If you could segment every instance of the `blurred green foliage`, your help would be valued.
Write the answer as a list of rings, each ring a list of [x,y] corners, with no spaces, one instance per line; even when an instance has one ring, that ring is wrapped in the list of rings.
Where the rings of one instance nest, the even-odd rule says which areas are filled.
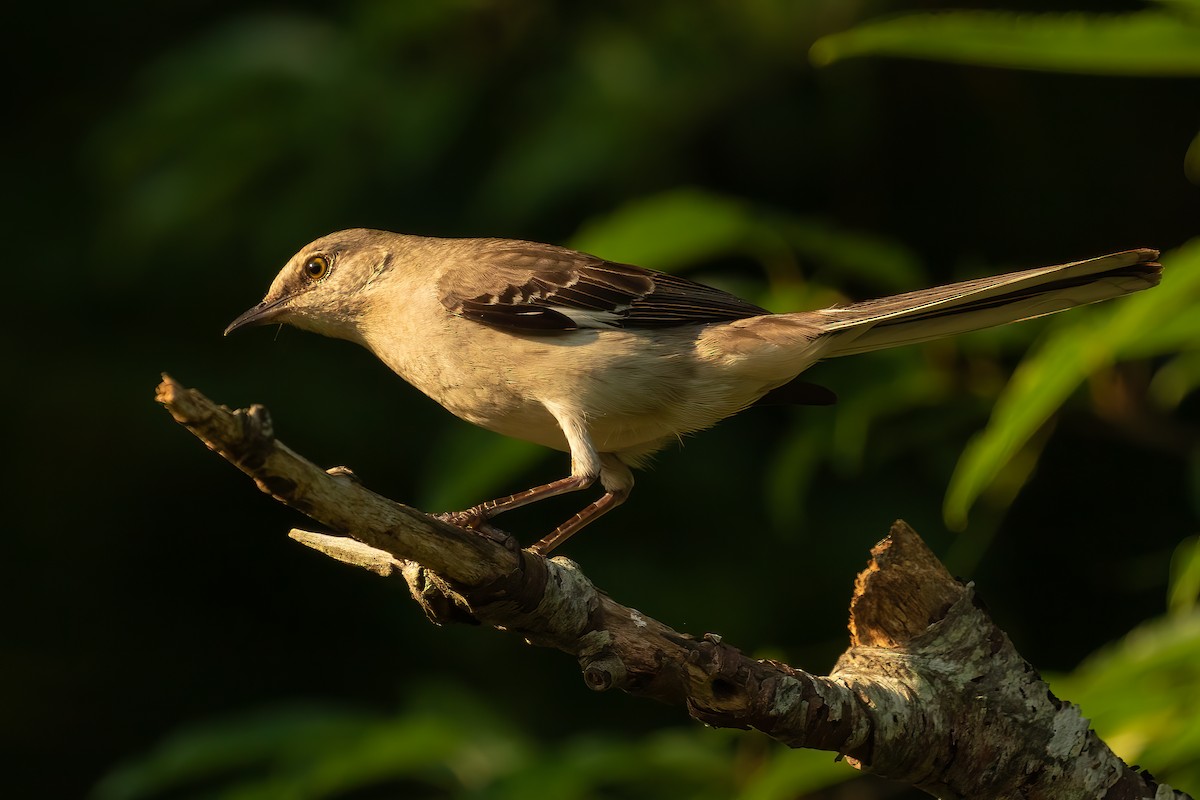
[[[1192,0],[1162,0],[1163,10],[1147,10],[1123,14],[1099,14],[1079,13],[1037,14],[990,11],[958,11],[904,15],[865,24],[817,40],[810,54],[817,65],[827,66],[841,59],[869,55],[900,56],[999,67],[1091,74],[1167,76],[1200,76],[1200,4]]]
[[[752,652],[821,672],[845,646],[845,601],[870,544],[902,515],[979,591],[1024,653],[1126,758],[1194,791],[1200,729],[1196,601],[1200,570],[1200,355],[1196,2],[1106,2],[1103,15],[1010,2],[987,12],[874,0],[623,3],[359,0],[345,4],[218,3],[81,8],[52,25],[13,22],[19,122],[8,126],[12,323],[7,441],[12,469],[6,635],[0,639],[0,706],[13,796],[173,797],[392,796],[561,797],[898,797],[876,780],[823,789],[856,773],[827,754],[789,752],[758,736],[680,727],[680,712],[586,692],[563,660],[482,630],[434,630],[386,583],[296,550],[281,533],[296,521],[174,427],[149,400],[160,369],[228,404],[267,403],[283,441],[326,464],[347,463],[374,489],[431,510],[446,510],[562,475],[564,457],[473,429],[443,413],[354,347],[289,331],[221,340],[223,325],[258,298],[281,263],[304,242],[338,228],[363,225],[436,235],[498,235],[552,241],[714,283],[775,310],[806,308],[1146,244],[1165,248],[1162,287],[1118,303],[932,344],[821,364],[810,376],[839,393],[835,409],[754,409],[661,455],[625,508],[570,544],[569,554],[612,594],[685,631],[715,630]],[[506,524],[528,542],[573,511],[573,501],[515,512]]]
[[[969,443],[955,471],[946,497],[945,514],[951,526],[965,527],[968,508],[1087,378],[1123,359],[1161,359],[1158,373],[1151,378],[1151,397],[1170,410],[1200,384],[1196,360],[1200,340],[1200,250],[1200,239],[1164,255],[1171,268],[1164,273],[1162,291],[1147,292],[1121,303],[1102,306],[1085,315],[1062,318],[1021,363],[996,403],[989,425]]]
[[[396,716],[314,707],[281,708],[201,725],[167,738],[151,753],[110,773],[93,792],[93,800],[150,800],[154,798],[216,796],[241,800],[272,800],[340,797],[367,789],[400,797],[445,797],[506,800],[544,796],[571,800],[600,797],[786,800],[841,783],[855,773],[826,753],[791,749],[731,731],[668,728],[630,740],[595,734],[578,734],[552,745],[539,744],[508,722],[488,712],[488,701],[452,685],[427,685]],[[1200,660],[1200,613],[1193,593],[1190,608],[1152,620],[1085,660],[1071,675],[1047,676],[1055,692],[1086,709],[1098,734],[1130,763],[1154,766],[1155,777],[1181,787],[1200,784],[1200,768],[1194,756],[1200,746]],[[1186,556],[1192,570],[1200,570],[1200,549],[1192,541]]]
[[[154,751],[108,774],[92,795],[95,800],[146,800],[151,798],[206,796],[259,800],[339,797],[369,788],[407,797],[434,796],[483,799],[633,797],[737,798],[741,800],[784,800],[840,783],[854,774],[826,753],[795,751],[732,731],[669,728],[628,740],[584,732],[552,745],[541,744],[489,710],[487,700],[452,684],[430,684],[414,692],[413,699],[395,716],[318,707],[280,708],[197,726],[165,739]],[[1047,676],[1055,692],[1087,710],[1099,735],[1130,763],[1153,764],[1156,777],[1179,786],[1200,785],[1200,725],[1200,567],[1200,536],[1179,545],[1173,562],[1169,614],[1148,622],[1086,659],[1072,674]]]
[[[1182,616],[1195,612],[1200,602],[1200,536],[1193,536],[1181,542],[1176,549],[1171,564],[1171,580],[1169,584],[1168,609],[1174,616]]]
[[[342,797],[367,790],[399,797],[445,797],[506,800],[543,796],[569,800],[611,796],[655,798],[666,796],[752,800],[785,800],[840,783],[854,772],[825,753],[793,750],[733,731],[667,728],[629,740],[602,734],[578,733],[554,744],[542,744],[490,710],[488,700],[455,684],[431,683],[414,691],[409,703],[394,715],[317,706],[293,706],[256,712],[195,726],[166,738],[153,751],[107,774],[91,795],[95,800],[148,800],[165,797],[215,797],[260,800]],[[1184,787],[1200,783],[1200,767],[1194,755],[1200,748],[1200,597],[1200,537],[1191,537],[1176,549],[1170,588],[1171,613],[1149,621],[1087,659],[1070,675],[1048,675],[1054,691],[1090,712],[1096,732],[1130,763],[1154,764],[1156,777]]]
[[[789,751],[759,742],[745,743],[737,733],[694,728],[660,730],[631,741],[581,733],[549,746],[537,743],[505,721],[487,712],[487,700],[454,686],[432,685],[421,688],[419,697],[394,717],[324,708],[291,708],[244,716],[200,726],[166,740],[148,758],[109,774],[94,793],[95,800],[130,800],[168,796],[215,796],[245,800],[264,800],[338,797],[367,789],[390,792],[395,797],[453,797],[502,800],[537,797],[583,800],[598,797],[676,797],[754,800],[778,800],[840,782],[854,772],[825,752]]]
[[[1137,763],[1178,787],[1200,786],[1200,728],[1195,721],[1200,718],[1200,635],[1200,537],[1191,537],[1176,548],[1169,591],[1169,613],[1165,617],[1149,620],[1119,640],[1088,658],[1069,676],[1048,678],[1055,692],[1084,708],[1098,734],[1129,763]]]

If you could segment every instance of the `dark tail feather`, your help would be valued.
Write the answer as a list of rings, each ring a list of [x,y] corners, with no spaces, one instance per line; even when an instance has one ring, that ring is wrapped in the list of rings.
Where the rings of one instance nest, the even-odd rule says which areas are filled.
[[[822,317],[827,332],[837,334],[824,357],[835,357],[925,341],[1032,318],[1133,293],[1159,284],[1162,266],[1155,262],[1157,250],[1138,249],[1082,261],[957,283],[816,312]]]

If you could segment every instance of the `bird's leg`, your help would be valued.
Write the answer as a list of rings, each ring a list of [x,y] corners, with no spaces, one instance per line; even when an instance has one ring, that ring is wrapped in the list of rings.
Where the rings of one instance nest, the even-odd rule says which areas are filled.
[[[626,500],[633,486],[633,477],[629,467],[615,455],[605,453],[600,456],[602,467],[600,476],[607,493],[587,506],[529,548],[534,553],[545,556],[581,529]]]
[[[587,506],[530,548],[539,555],[546,555],[592,521],[625,501],[633,485],[633,477],[629,467],[613,453],[598,454],[589,438],[582,416],[571,409],[554,404],[547,404],[547,408],[562,428],[572,456],[572,472],[570,476],[511,495],[482,503],[464,511],[438,515],[440,519],[461,527],[477,529],[495,515],[555,496],[585,489],[600,479],[606,491],[602,497]]]
[[[474,529],[481,525],[495,515],[551,497],[587,488],[595,481],[598,475],[573,475],[514,494],[481,503],[466,510],[436,515],[438,518],[457,526]]]
[[[592,485],[601,476],[601,460],[590,440],[581,414],[574,409],[555,403],[547,403],[545,407],[558,423],[565,436],[572,458],[572,470],[570,476],[511,495],[482,503],[464,511],[441,515],[438,517],[457,526],[474,529],[495,515],[555,496],[584,489]]]
[[[590,504],[529,548],[529,550],[539,555],[546,556],[573,535],[595,519],[619,505],[628,497],[628,490],[622,493],[607,492],[600,498]]]

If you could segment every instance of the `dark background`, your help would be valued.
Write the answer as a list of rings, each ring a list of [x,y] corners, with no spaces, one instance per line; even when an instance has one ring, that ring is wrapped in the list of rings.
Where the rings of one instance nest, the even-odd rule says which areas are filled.
[[[434,511],[564,475],[564,456],[505,446],[453,419],[354,346],[283,329],[220,337],[224,325],[259,298],[280,266],[307,241],[340,227],[367,226],[434,235],[500,235],[567,244],[638,200],[682,189],[735,200],[767,231],[803,224],[826,248],[761,234],[672,265],[786,310],[794,299],[861,297],[1138,246],[1177,248],[1197,233],[1200,190],[1184,176],[1183,156],[1200,125],[1196,79],[1051,74],[887,59],[852,60],[817,71],[806,56],[814,39],[880,13],[940,7],[940,3],[437,3],[360,4],[186,3],[32,10],[10,30],[7,143],[8,491],[0,709],[8,796],[82,796],[117,765],[135,762],[180,730],[287,708],[337,708],[368,715],[489,714],[551,759],[562,742],[636,741],[662,728],[717,738],[743,773],[778,751],[691,726],[680,711],[586,691],[571,661],[490,631],[432,628],[397,584],[327,561],[283,535],[305,520],[271,501],[169,419],[152,398],[162,370],[230,406],[266,403],[281,440],[320,463],[351,465],[371,489]],[[687,632],[717,631],[747,651],[822,672],[845,646],[846,607],[854,575],[894,518],[905,517],[978,589],[1024,655],[1040,668],[1062,672],[1163,609],[1171,551],[1197,528],[1196,400],[1127,423],[1104,413],[1115,387],[1143,387],[1156,362],[1128,364],[1079,391],[1040,436],[1041,458],[1022,490],[978,505],[965,532],[948,533],[940,507],[955,462],[1021,356],[1047,327],[1040,321],[1009,332],[823,365],[813,375],[845,397],[873,396],[859,431],[836,428],[840,409],[756,409],[661,455],[622,510],[571,542],[565,552],[618,599]],[[575,498],[505,516],[505,524],[528,544],[575,510]],[[451,781],[408,778],[378,796],[459,796]],[[837,254],[851,243],[879,243],[887,255],[848,269]],[[845,797],[893,791],[875,780]]]

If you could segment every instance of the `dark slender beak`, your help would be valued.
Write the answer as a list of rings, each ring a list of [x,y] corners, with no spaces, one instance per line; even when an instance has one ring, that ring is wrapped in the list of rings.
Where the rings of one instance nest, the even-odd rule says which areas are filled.
[[[281,305],[289,298],[286,297],[270,301],[265,300],[237,317],[224,331],[225,336],[241,328],[250,326],[270,323],[282,310]]]

